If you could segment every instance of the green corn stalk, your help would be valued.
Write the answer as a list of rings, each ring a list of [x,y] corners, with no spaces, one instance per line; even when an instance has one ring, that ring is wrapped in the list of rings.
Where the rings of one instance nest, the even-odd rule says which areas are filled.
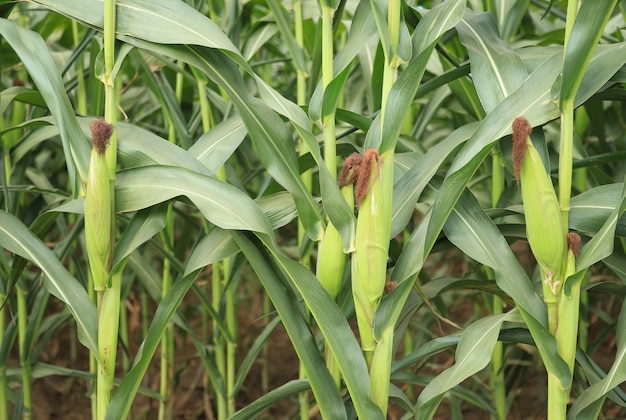
[[[102,81],[105,87],[105,98],[104,121],[110,127],[109,146],[103,149],[96,150],[98,155],[94,166],[98,171],[98,191],[91,191],[94,196],[106,197],[106,202],[101,202],[100,210],[102,219],[106,222],[107,232],[102,231],[99,240],[107,243],[108,254],[106,267],[108,272],[113,257],[115,201],[115,184],[117,165],[117,137],[115,127],[117,123],[117,107],[119,84],[114,75],[115,53],[116,0],[104,0],[104,30],[103,35],[105,71]],[[108,273],[106,282],[94,280],[94,286],[98,292],[98,308],[99,312],[98,327],[98,346],[99,358],[101,363],[98,367],[97,382],[97,401],[96,414],[98,419],[104,419],[110,400],[113,386],[117,356],[117,345],[119,325],[122,271],[118,269],[117,273]],[[103,175],[105,171],[102,166],[106,167],[106,176]],[[88,238],[86,246],[90,246]],[[104,286],[104,290],[98,289]]]
[[[112,190],[110,182],[106,153],[113,130],[113,126],[102,119],[93,121],[91,125],[92,135],[92,149],[87,184],[85,190],[85,234],[90,270],[95,290],[98,291],[99,323],[98,335],[100,364],[97,371],[98,382],[97,389],[97,402],[96,406],[97,418],[102,419],[108,406],[112,389],[117,345],[117,321],[120,309],[119,296],[112,293],[108,286],[114,283],[109,281],[111,263],[113,240]],[[116,283],[122,283],[119,274],[116,278]]]
[[[513,159],[516,175],[522,187],[528,241],[540,268],[545,303],[547,304],[549,329],[556,339],[558,353],[567,364],[572,376],[574,367],[578,329],[581,285],[585,272],[575,273],[575,260],[580,244],[580,238],[576,233],[563,234],[564,230],[559,202],[550,179],[535,148],[528,137],[531,130],[530,123],[521,116],[513,124]],[[561,380],[548,367],[548,419],[565,419],[571,386],[563,387]]]

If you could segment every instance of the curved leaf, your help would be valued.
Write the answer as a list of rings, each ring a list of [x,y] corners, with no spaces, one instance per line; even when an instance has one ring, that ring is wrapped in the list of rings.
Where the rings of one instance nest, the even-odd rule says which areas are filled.
[[[617,333],[617,351],[615,359],[609,371],[605,377],[588,388],[577,398],[574,404],[568,413],[568,418],[575,418],[584,409],[593,403],[604,398],[607,393],[617,386],[626,381],[626,299],[622,305],[616,329]]]
[[[359,418],[376,419],[383,418],[382,413],[373,401],[371,396],[368,369],[358,343],[345,317],[337,305],[330,297],[313,274],[301,264],[286,257],[266,238],[262,235],[258,235],[272,255],[277,263],[300,293],[316,322],[336,360],[344,381],[354,403]],[[306,372],[310,372],[308,366]]]
[[[519,56],[500,38],[498,29],[492,14],[488,13],[475,14],[467,13],[457,27],[461,41],[467,49],[470,59],[473,82],[486,112],[490,112],[505,98],[517,90],[527,76],[525,65]]]
[[[281,400],[295,395],[301,393],[310,389],[309,381],[306,379],[299,379],[295,380],[292,380],[268,392],[261,397],[235,413],[228,419],[233,420],[246,420],[254,418],[259,415],[264,411],[277,402]]]
[[[433,408],[425,405],[430,401],[443,394],[466,379],[484,368],[490,362],[494,347],[498,339],[501,326],[504,321],[514,321],[519,319],[519,314],[514,308],[512,311],[502,314],[487,316],[476,321],[466,328],[461,337],[455,356],[455,364],[434,378],[421,393],[416,403],[416,417],[425,410]]]
[[[47,46],[39,34],[19,26],[15,23],[4,19],[0,19],[0,33],[20,57],[31,77],[37,86],[41,95],[44,99],[59,129],[64,148],[66,163],[74,197],[77,197],[81,189],[81,182],[87,178],[87,169],[89,161],[90,147],[79,127],[59,72]]]
[[[78,329],[79,340],[93,353],[97,355],[97,332],[98,326],[96,309],[84,288],[65,268],[50,249],[38,238],[15,216],[0,210],[0,246],[31,261],[44,272],[44,284],[50,293],[65,303],[75,319]]]
[[[272,230],[267,219],[261,210],[252,199],[236,188],[215,178],[199,174],[180,167],[158,166],[148,166],[119,172],[116,178],[116,210],[120,212],[134,211],[146,208],[179,196],[185,196],[193,202],[208,220],[224,229],[236,229],[262,232],[272,237]]]
[[[413,165],[399,180],[394,183],[394,188],[392,210],[392,223],[391,236],[393,237],[400,233],[405,227],[414,211],[415,204],[424,189],[451,151],[468,139],[473,134],[477,127],[477,123],[471,123],[463,126],[453,132],[444,140],[440,142],[432,148]]]
[[[578,12],[568,40],[564,58],[560,94],[560,109],[563,110],[563,103],[574,101],[586,70],[598,42],[618,0],[597,0],[593,2],[583,2]]]
[[[344,406],[338,391],[319,351],[310,330],[304,319],[301,311],[296,304],[297,299],[279,280],[281,276],[269,263],[267,255],[263,254],[250,240],[240,233],[233,233],[234,239],[250,264],[255,271],[271,299],[291,339],[300,360],[305,367],[310,383],[323,418],[342,419],[347,418]]]
[[[592,239],[581,248],[579,256],[576,259],[576,272],[579,272],[589,267],[593,264],[608,256],[612,253],[614,244],[616,224],[626,208],[626,187],[621,190],[621,198],[618,202],[602,227]]]
[[[164,298],[160,302],[154,315],[147,333],[137,353],[132,367],[120,384],[108,407],[105,418],[113,420],[127,418],[133,401],[150,363],[161,341],[162,336],[187,292],[195,280],[195,274],[190,274],[174,283]]]
[[[480,263],[492,268],[501,275],[497,282],[499,287],[515,300],[516,304],[520,306],[535,318],[541,321],[545,320],[547,316],[544,303],[535,292],[532,283],[521,266],[507,242],[491,219],[486,214],[474,196],[466,191],[460,198],[445,224],[444,231],[448,239],[466,254]]]
[[[248,132],[240,117],[232,117],[216,125],[198,139],[194,143],[187,151],[205,165],[213,174],[217,173],[218,169],[222,166],[242,142]]]
[[[226,50],[234,57],[240,56],[239,51],[218,25],[183,1],[157,0],[148,1],[138,0],[117,0],[116,5],[116,33],[147,40],[153,42],[167,44],[191,44]],[[103,0],[83,0],[80,7],[76,7],[75,1],[69,0],[35,0],[33,1],[59,13],[97,28],[102,28],[103,22]],[[241,56],[240,64],[248,65]]]

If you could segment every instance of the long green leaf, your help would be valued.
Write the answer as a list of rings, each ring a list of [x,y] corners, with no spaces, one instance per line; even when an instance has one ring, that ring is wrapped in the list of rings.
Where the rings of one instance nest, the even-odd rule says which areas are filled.
[[[516,303],[539,320],[545,320],[547,315],[544,304],[540,297],[535,293],[532,283],[521,266],[506,240],[472,194],[466,191],[460,198],[445,224],[444,229],[447,238],[456,246],[469,256],[482,264],[492,268],[502,275],[497,284],[501,289],[514,299]]]
[[[406,114],[418,88],[434,46],[434,42],[444,33],[453,27],[461,19],[465,5],[465,0],[449,0],[432,9],[419,23],[413,35],[414,52],[413,58],[407,68],[402,71],[389,92],[385,116],[379,115],[375,120],[367,134],[365,142],[365,148],[378,148],[382,154],[389,150],[394,149]],[[422,47],[414,47],[418,42]]]
[[[302,109],[293,103],[287,100],[263,82],[258,84],[262,98],[278,113],[288,118],[300,136],[306,143],[312,156],[318,167],[323,204],[329,218],[342,237],[344,252],[350,252],[354,250],[355,225],[355,219],[352,208],[348,206],[346,201],[338,187],[337,183],[324,163],[318,142],[311,130],[310,123]]]
[[[344,381],[360,418],[375,419],[383,418],[380,410],[372,400],[367,365],[354,335],[345,317],[337,305],[323,288],[315,276],[302,265],[286,257],[266,238],[262,235],[258,235],[289,279],[298,290],[314,318],[337,362]]]
[[[485,111],[490,112],[505,98],[517,90],[527,76],[525,65],[519,56],[500,38],[498,29],[492,14],[488,13],[475,14],[467,13],[457,27],[461,41],[468,51],[470,59],[473,81]]]
[[[584,409],[598,400],[603,399],[607,393],[617,386],[626,381],[626,299],[622,305],[616,329],[617,335],[617,351],[615,359],[611,368],[607,374],[603,379],[587,388],[576,400],[574,404],[568,413],[568,418],[575,418]]]
[[[255,231],[273,236],[271,227],[265,215],[252,199],[236,188],[215,178],[203,175],[179,167],[151,166],[127,170],[118,173],[116,181],[116,211],[125,212],[139,210],[160,203],[179,196],[185,196],[193,202],[208,220],[224,229],[235,229]]]
[[[321,413],[324,418],[341,419],[347,418],[341,398],[326,367],[312,335],[304,319],[301,311],[296,304],[297,300],[293,294],[288,292],[280,280],[280,274],[269,264],[268,257],[261,252],[250,239],[240,233],[233,233],[233,236],[239,247],[255,271],[271,299],[291,339],[299,358],[305,367],[310,383]]]
[[[569,222],[570,226],[580,232],[594,234],[601,230],[603,225],[611,216],[611,214],[620,203],[623,187],[623,183],[616,183],[595,187],[575,196],[571,198]],[[624,236],[624,221],[621,217],[617,222],[617,229],[620,236]]]
[[[626,208],[626,187],[621,190],[621,198],[602,227],[594,237],[587,243],[582,248],[576,262],[576,272],[579,272],[589,267],[593,264],[608,256],[612,253],[614,244],[616,226],[619,219]]]
[[[254,418],[259,415],[268,408],[277,402],[284,399],[308,390],[310,387],[308,379],[299,379],[290,381],[270,391],[244,408],[238,411],[232,416],[231,415],[230,420],[246,420]]]
[[[15,216],[0,210],[0,246],[31,261],[44,272],[44,283],[49,292],[67,305],[77,323],[79,339],[93,354],[97,354],[97,315],[95,307],[84,288],[65,268],[50,249],[38,238]]]
[[[112,399],[106,413],[105,418],[113,420],[127,418],[133,401],[146,371],[160,343],[163,334],[187,292],[195,280],[195,272],[176,282],[159,304],[153,317],[147,333],[136,355],[131,369],[124,378]]]
[[[90,148],[79,127],[59,72],[47,46],[39,34],[22,27],[11,21],[0,19],[0,33],[20,57],[46,103],[59,129],[64,148],[65,160],[74,197],[78,196],[82,186],[82,180],[86,180]]]
[[[560,109],[562,112],[564,103],[573,102],[598,42],[616,4],[618,0],[596,0],[583,2],[577,15],[568,40],[564,58],[560,94]]]
[[[232,117],[216,125],[194,142],[194,143],[187,151],[205,165],[213,173],[217,173],[218,170],[239,146],[245,137],[247,130],[240,117]]]
[[[305,61],[304,52],[297,42],[294,35],[294,31],[289,22],[289,17],[284,7],[276,0],[266,0],[272,11],[272,14],[281,33],[282,40],[284,40],[296,70],[307,73],[307,65]]]
[[[241,57],[240,64],[247,65],[236,47],[219,26],[183,1],[153,0],[148,2],[141,0],[117,0],[116,5],[116,32],[157,43],[170,44],[191,44],[226,50],[234,57]],[[76,7],[76,3],[71,0],[33,0],[33,1],[59,13],[92,26],[102,29],[103,19],[103,5],[102,0],[81,0],[81,7]]]
[[[444,140],[440,142],[432,148],[413,165],[399,180],[394,183],[394,189],[392,211],[392,225],[391,236],[394,237],[402,231],[410,219],[414,211],[414,206],[422,192],[451,151],[468,139],[473,134],[477,127],[477,123],[471,123],[463,126],[453,132]]]
[[[503,314],[493,315],[479,319],[466,328],[461,337],[455,356],[455,364],[434,378],[421,393],[416,404],[416,415],[420,416],[421,411],[430,409],[424,405],[433,399],[443,394],[469,377],[484,368],[490,361],[503,322],[519,319],[519,313],[515,310]]]

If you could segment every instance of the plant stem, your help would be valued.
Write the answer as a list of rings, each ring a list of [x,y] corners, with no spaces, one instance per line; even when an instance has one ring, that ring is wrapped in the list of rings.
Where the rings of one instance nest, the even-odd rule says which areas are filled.
[[[111,286],[102,292],[98,292],[99,296],[99,328],[98,333],[99,355],[102,364],[99,366],[98,373],[97,403],[98,419],[104,419],[109,404],[114,381],[116,360],[117,339],[119,324],[120,304],[121,282],[121,272],[112,276],[111,282]]]
[[[158,416],[159,420],[168,419],[172,417],[170,395],[171,379],[173,371],[172,361],[173,357],[173,325],[168,325],[161,340],[160,387],[159,392],[161,396],[159,404],[159,412]],[[163,235],[164,248],[170,253],[173,249],[173,243],[174,225],[172,213],[172,203],[169,203],[167,208],[166,217],[166,226]],[[172,285],[171,260],[165,256],[163,263],[162,288],[161,298],[165,298]]]
[[[3,361],[0,365],[0,418],[8,418],[8,398],[7,394],[8,386],[8,379],[6,373],[6,365]],[[0,309],[0,337],[5,337],[6,323],[5,325],[6,317],[5,313],[6,311],[6,305],[3,305]],[[0,302],[6,302],[6,296],[3,292],[0,296]]]
[[[357,316],[362,345],[373,346],[370,350],[364,347],[366,359],[370,368],[371,393],[375,401],[386,417],[388,406],[391,362],[393,358],[393,329],[385,330],[377,341],[374,335],[374,317],[381,299],[386,279],[386,267],[388,255],[391,224],[391,203],[393,199],[393,181],[394,149],[381,151],[382,167],[377,179],[372,186],[370,194],[375,205],[367,209],[367,197],[360,210],[357,224],[357,254],[361,254],[358,265],[363,266],[365,256],[369,261],[365,276],[353,267],[353,274],[357,272],[357,278],[353,277],[353,291],[355,281],[365,281],[371,284],[366,288],[370,307],[362,315],[370,314],[365,317],[370,319],[360,319],[358,309]],[[388,97],[397,76],[397,70],[403,59],[398,55],[400,35],[401,11],[401,2],[397,0],[388,0],[387,27],[389,42],[388,50],[384,51],[385,60],[383,71],[381,102],[381,133],[384,133],[385,121]],[[371,230],[365,243],[358,241],[359,233],[363,229]],[[366,227],[369,223],[377,227]],[[369,323],[367,331],[365,323]]]
[[[20,363],[22,370],[22,390],[23,412],[23,418],[26,420],[32,418],[32,382],[30,361],[28,355],[31,349],[26,349],[24,345],[26,340],[27,322],[28,315],[27,310],[26,292],[22,286],[18,284],[16,287],[17,296],[18,326],[18,331],[20,355]]]
[[[491,364],[490,387],[493,394],[493,399],[496,412],[496,416],[491,416],[500,420],[506,419],[507,410],[506,403],[506,394],[504,372],[504,366],[503,343],[499,340],[494,347]],[[492,198],[492,208],[498,207],[497,206],[504,188],[505,181],[504,166],[502,159],[499,154],[492,151],[492,186],[491,190]],[[504,306],[502,299],[498,295],[493,295],[493,301],[492,314],[502,314]],[[493,271],[488,268],[488,273],[491,278]]]
[[[323,238],[319,245],[316,272],[318,279],[332,298],[336,299],[342,285],[347,261],[347,256],[343,251],[342,237],[329,219],[327,223]],[[334,54],[333,31],[333,22],[335,10],[322,3],[322,84],[325,92],[334,77],[333,60]],[[324,158],[325,164],[333,178],[337,179],[336,133],[335,118],[335,108],[323,116],[324,138]],[[332,352],[325,351],[326,364],[338,388],[340,387],[341,379],[340,373],[333,359]],[[302,408],[300,414],[305,415]]]
[[[299,47],[304,51],[304,36],[303,23],[302,0],[297,0],[293,2],[294,20],[294,29],[296,41]],[[306,231],[300,219],[298,219],[298,235],[297,240],[299,252],[299,260],[301,264],[311,270],[310,252],[305,249]],[[298,69],[296,74],[297,90],[297,104],[302,106],[306,104],[306,74],[302,69]],[[299,393],[298,400],[301,420],[305,420],[309,418],[309,391]],[[301,178],[309,193],[312,192],[313,175],[310,169],[301,174]],[[300,139],[299,144],[299,153],[300,157],[310,151],[304,140]],[[307,374],[303,363],[299,362],[299,378],[306,378]],[[267,358],[269,348],[266,344],[263,349],[264,361],[268,362]],[[307,309],[308,322],[310,322],[310,315]],[[266,372],[267,364],[263,364],[265,374]],[[266,318],[263,323],[267,324],[268,320]],[[268,297],[264,293],[264,298]],[[267,380],[266,375],[263,379]]]
[[[115,371],[120,310],[121,272],[113,275],[109,272],[110,280],[104,291],[98,291],[98,308],[99,312],[98,329],[98,340],[100,365],[98,369],[97,402],[97,418],[101,420],[105,417],[111,396]],[[110,194],[110,201],[102,204],[106,207],[98,209],[102,212],[109,212],[111,220],[109,233],[111,242],[114,236],[115,195],[114,191],[117,163],[117,136],[116,132],[117,118],[117,90],[113,72],[115,56],[116,0],[104,0],[104,51],[105,73],[104,77],[105,93],[105,102],[104,119],[114,127],[106,151],[106,164],[108,169]],[[113,246],[110,245],[107,270],[109,270],[113,255]]]
[[[226,383],[227,409],[228,417],[235,413],[235,399],[234,390],[236,359],[236,347],[238,328],[237,305],[237,289],[230,279],[230,263],[229,258],[221,261],[220,265],[222,266],[224,280],[227,286],[226,293],[226,325],[234,340],[234,343],[227,339],[226,344]],[[222,167],[220,172],[224,172]]]
[[[215,361],[217,369],[220,374],[221,378],[226,378],[226,367],[224,341],[224,337],[219,333],[217,323],[215,320],[213,326],[214,335],[213,342],[215,350]],[[212,267],[212,304],[216,311],[220,313],[219,309],[221,305],[222,287],[222,277],[220,267],[220,263],[215,263]],[[225,387],[225,386],[220,390],[216,390],[217,410],[217,419],[222,420],[227,417],[227,397]]]
[[[76,61],[75,66],[77,84],[76,99],[76,112],[81,115],[88,115],[87,100],[87,93],[84,69],[84,60],[81,55]],[[78,45],[80,40],[79,29],[79,25],[76,20],[72,20],[72,32],[74,44]]]

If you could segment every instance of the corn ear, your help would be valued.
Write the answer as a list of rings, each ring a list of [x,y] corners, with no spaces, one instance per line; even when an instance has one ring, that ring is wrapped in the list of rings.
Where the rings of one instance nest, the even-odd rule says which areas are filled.
[[[112,252],[112,194],[106,157],[106,150],[112,129],[112,127],[102,120],[92,122],[92,142],[93,146],[90,157],[89,173],[85,190],[85,211],[84,215],[86,244],[90,268],[95,290],[100,291],[105,289],[108,281]]]
[[[343,245],[341,236],[333,224],[329,222],[325,231],[324,236],[319,246],[316,273],[321,284],[333,299],[337,298],[341,288],[347,263],[347,256],[343,251]],[[354,205],[354,200],[353,196],[354,186],[359,176],[362,157],[359,153],[353,153],[345,159],[338,183],[344,197],[349,204]]]
[[[515,171],[519,176],[519,181],[521,185],[528,242],[541,270],[544,289],[544,298],[546,302],[555,300],[558,296],[562,285],[561,278],[561,271],[566,252],[566,240],[562,224],[559,203],[554,188],[537,151],[528,137],[531,129],[530,125],[524,117],[518,117],[513,124],[514,158]]]
[[[361,171],[356,188],[356,199],[359,206],[355,237],[356,249],[352,258],[352,286],[357,318],[361,339],[361,345],[367,360],[371,362],[371,356],[376,347],[376,341],[373,334],[374,318],[377,309],[385,289],[390,229],[391,201],[391,192],[393,172],[393,160],[391,152],[383,159],[377,150],[371,149],[365,153],[361,167]]]
[[[321,242],[319,246],[316,273],[318,278],[323,287],[333,299],[336,299],[341,289],[342,284],[347,263],[347,256],[343,251],[343,244],[341,236],[333,224],[329,222],[326,228]]]

